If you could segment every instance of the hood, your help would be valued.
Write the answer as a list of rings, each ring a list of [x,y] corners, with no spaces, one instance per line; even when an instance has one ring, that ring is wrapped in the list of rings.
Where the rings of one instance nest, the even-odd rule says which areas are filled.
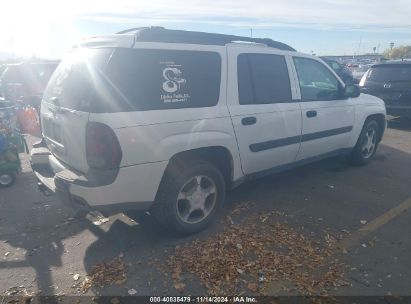
[[[373,95],[362,93],[361,92],[359,99],[360,100],[362,104],[373,105],[380,106],[385,108],[385,104],[383,100]]]

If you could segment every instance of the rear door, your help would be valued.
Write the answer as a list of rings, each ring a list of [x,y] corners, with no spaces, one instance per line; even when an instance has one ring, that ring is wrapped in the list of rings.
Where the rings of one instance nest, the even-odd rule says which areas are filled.
[[[74,51],[67,56],[58,67],[51,78],[45,91],[41,107],[41,115],[42,133],[51,152],[59,159],[71,167],[82,172],[86,172],[88,168],[85,149],[85,135],[86,125],[88,121],[90,109],[98,92],[103,89],[102,81],[105,66],[112,51],[109,49],[80,49]]]
[[[243,172],[246,174],[250,174],[293,162],[296,157],[300,145],[301,127],[301,111],[299,101],[294,99],[295,95],[294,83],[290,71],[290,63],[287,53],[282,51],[264,47],[259,47],[235,46],[229,46],[229,75],[228,104],[240,152]]]
[[[355,119],[355,99],[348,98],[343,98],[343,92],[344,86],[331,70],[322,62],[311,57],[306,57],[302,56],[293,56],[293,61],[296,71],[296,77],[299,83],[298,87],[300,92],[302,116],[302,128],[301,147],[297,159],[300,160],[322,155],[342,149],[347,148],[350,141]]]

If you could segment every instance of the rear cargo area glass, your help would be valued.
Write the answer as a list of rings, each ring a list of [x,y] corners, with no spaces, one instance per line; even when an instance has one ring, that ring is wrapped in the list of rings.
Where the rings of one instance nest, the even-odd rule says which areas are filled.
[[[50,80],[44,94],[44,101],[52,103],[52,98],[58,100],[58,104],[64,108],[80,111],[89,112],[94,102],[93,98],[101,91],[104,91],[105,84],[104,79],[104,70],[107,64],[109,58],[113,49],[79,49],[72,52],[60,63]]]
[[[49,83],[44,96],[44,100],[49,103],[53,103],[52,99],[57,99],[60,106],[65,108],[92,113],[105,113],[170,109],[207,107],[214,106],[218,103],[220,92],[221,66],[221,56],[215,52],[118,48],[114,49],[83,49],[73,52],[60,64]]]
[[[399,66],[392,65],[383,66],[373,67],[370,71],[367,76],[367,80],[380,82],[395,81],[411,81],[411,65],[397,65]]]

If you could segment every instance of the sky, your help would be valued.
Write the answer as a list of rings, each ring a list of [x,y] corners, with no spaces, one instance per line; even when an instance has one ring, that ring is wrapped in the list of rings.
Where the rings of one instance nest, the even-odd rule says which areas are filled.
[[[251,30],[254,37],[271,38],[288,44],[300,51],[320,55],[348,55],[372,53],[375,46],[380,53],[389,48],[390,42],[394,42],[395,46],[411,45],[411,0],[317,0],[313,1],[301,0],[115,0],[2,0],[0,23],[0,56],[35,56],[47,58],[60,58],[78,41],[87,37],[114,33],[124,29],[142,26],[162,26],[169,28],[251,36]]]

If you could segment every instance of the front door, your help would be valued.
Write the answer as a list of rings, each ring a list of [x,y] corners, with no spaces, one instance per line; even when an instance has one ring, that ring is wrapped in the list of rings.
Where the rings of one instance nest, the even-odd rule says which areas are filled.
[[[325,64],[312,58],[296,56],[293,59],[299,84],[301,100],[302,120],[302,128],[301,147],[298,155],[297,160],[305,159],[336,152],[343,149],[348,148],[351,137],[354,124],[355,114],[355,107],[352,99],[347,99],[343,97],[344,85]]]

